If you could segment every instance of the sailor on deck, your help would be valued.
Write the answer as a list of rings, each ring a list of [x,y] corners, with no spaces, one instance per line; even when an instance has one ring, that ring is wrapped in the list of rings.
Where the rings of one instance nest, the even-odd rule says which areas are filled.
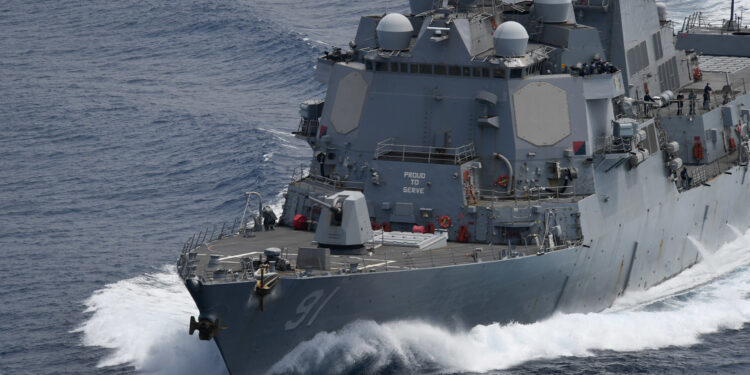
[[[689,115],[695,115],[697,96],[694,91],[691,90],[688,97],[689,101]]]
[[[689,176],[688,172],[686,167],[684,168],[683,168],[680,174],[682,182],[682,187],[686,189],[689,188],[692,183],[692,177]]]
[[[650,105],[649,102],[653,103],[655,101],[654,100],[650,95],[648,92],[646,92],[643,99],[644,103],[644,111],[646,116],[650,115],[649,114]]]
[[[703,109],[705,110],[709,110],[710,108],[710,97],[712,90],[708,82],[707,83],[704,89],[703,99],[704,99],[703,105]]]

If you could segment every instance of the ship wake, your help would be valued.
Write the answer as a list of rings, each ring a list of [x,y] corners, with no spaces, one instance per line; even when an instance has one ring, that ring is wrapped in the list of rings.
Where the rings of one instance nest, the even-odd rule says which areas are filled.
[[[479,325],[467,330],[451,330],[423,321],[402,321],[386,323],[359,320],[335,332],[322,332],[288,353],[274,368],[275,373],[390,373],[410,372],[437,373],[483,372],[511,368],[530,361],[572,356],[589,357],[603,350],[625,352],[693,345],[700,342],[702,335],[729,329],[740,329],[750,318],[750,230],[715,251],[703,249],[704,257],[711,257],[675,277],[646,291],[629,293],[617,300],[614,306],[604,312],[584,314],[558,314],[534,324]],[[131,365],[141,372],[159,374],[186,373],[226,373],[215,345],[187,335],[187,318],[198,312],[172,267],[160,272],[113,283],[96,292],[84,302],[90,317],[75,331],[82,332],[84,345],[110,348],[109,354],[99,362],[100,366]]]
[[[99,362],[97,367],[120,366],[134,366],[140,373],[157,374],[218,374],[227,373],[217,348],[213,342],[201,341],[195,336],[188,336],[189,316],[198,316],[198,310],[174,269],[171,265],[158,272],[120,281],[95,292],[84,302],[89,318],[74,331],[82,333],[84,345],[111,349]]]

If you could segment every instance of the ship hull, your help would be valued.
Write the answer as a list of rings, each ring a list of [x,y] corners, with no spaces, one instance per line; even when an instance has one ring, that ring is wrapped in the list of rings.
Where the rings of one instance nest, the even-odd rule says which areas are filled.
[[[272,293],[264,299],[262,312],[251,282],[218,283],[188,286],[203,316],[220,318],[226,329],[219,332],[215,339],[231,374],[253,374],[266,372],[298,344],[323,331],[334,331],[357,320],[370,320],[380,322],[415,319],[449,327],[470,327],[477,324],[538,321],[556,312],[593,312],[605,309],[626,290],[645,289],[670,278],[699,261],[699,250],[689,242],[688,235],[710,247],[715,247],[732,237],[728,223],[745,230],[750,220],[747,202],[750,198],[750,179],[744,166],[734,167],[700,187],[681,192],[667,177],[661,156],[652,158],[634,169],[622,168],[604,172],[606,165],[600,166],[596,181],[599,193],[580,200],[581,226],[585,240],[583,245],[535,256],[451,266],[410,270],[282,279]]]

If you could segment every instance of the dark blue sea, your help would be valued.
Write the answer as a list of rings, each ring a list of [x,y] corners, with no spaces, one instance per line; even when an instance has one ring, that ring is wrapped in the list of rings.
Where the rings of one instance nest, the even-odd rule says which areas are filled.
[[[359,15],[407,10],[407,0],[301,2],[288,0],[119,0],[5,0],[0,2],[0,374],[226,374],[215,345],[187,335],[188,320],[197,310],[172,268],[184,242],[195,233],[241,215],[244,191],[257,191],[277,207],[294,168],[307,162],[312,152],[289,133],[297,127],[299,102],[324,96],[325,87],[312,80],[314,59],[331,45],[344,46],[353,38]],[[737,240],[712,251],[712,259],[647,292],[629,294],[603,313],[559,315],[533,325],[487,325],[456,332],[418,322],[360,323],[318,337],[287,358],[305,373],[548,373],[571,374],[616,373],[750,373],[750,234],[738,233]],[[701,9],[718,18],[728,12],[724,0],[668,1],[672,18],[679,21],[691,11]],[[319,358],[310,362],[313,347]]]

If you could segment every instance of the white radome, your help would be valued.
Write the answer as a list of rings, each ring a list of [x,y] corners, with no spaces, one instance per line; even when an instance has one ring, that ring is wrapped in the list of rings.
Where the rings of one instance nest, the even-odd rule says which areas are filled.
[[[384,50],[407,50],[414,30],[411,23],[407,17],[398,13],[390,13],[383,17],[377,25],[376,30],[380,48]]]
[[[495,55],[503,57],[514,57],[523,56],[526,52],[529,36],[524,26],[517,22],[513,21],[507,21],[498,26],[493,35],[493,39],[495,50]]]

